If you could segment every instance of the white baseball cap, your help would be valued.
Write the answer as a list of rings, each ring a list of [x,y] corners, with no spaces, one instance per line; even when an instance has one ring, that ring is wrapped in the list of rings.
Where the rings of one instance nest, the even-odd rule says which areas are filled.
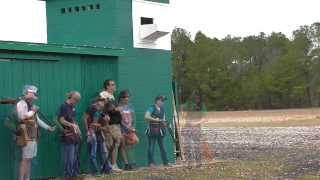
[[[38,95],[37,94],[38,88],[36,86],[32,85],[25,85],[23,89],[23,95],[27,95],[28,93],[32,93],[36,95],[37,97]]]

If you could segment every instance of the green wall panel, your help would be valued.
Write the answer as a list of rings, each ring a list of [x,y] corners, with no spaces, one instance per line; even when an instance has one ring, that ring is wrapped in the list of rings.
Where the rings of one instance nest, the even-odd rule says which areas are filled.
[[[128,46],[132,48],[132,36],[133,32],[132,23],[132,0],[110,0],[106,1],[96,0],[70,0],[66,1],[58,0],[49,0],[46,5],[47,11],[47,19],[48,43],[68,44],[75,45],[86,45],[102,47],[127,48]],[[96,6],[99,3],[99,9],[90,10],[75,12],[75,8],[78,7],[82,8],[82,6],[89,7],[92,5]],[[155,2],[169,3],[169,0],[151,0]],[[66,13],[61,13],[61,9],[65,9]],[[72,12],[68,12],[68,8],[72,8]]]
[[[132,102],[137,112],[137,129],[141,142],[136,146],[135,151],[138,165],[146,165],[147,161],[147,139],[144,132],[147,125],[143,118],[144,113],[147,107],[151,105],[155,96],[159,94],[163,94],[169,97],[166,108],[167,112],[167,118],[171,120],[172,114],[172,106],[171,102],[172,88],[170,51],[143,49],[137,49],[133,48],[132,10],[132,0],[70,0],[66,1],[60,0],[47,0],[48,38],[49,43],[67,44],[76,45],[88,45],[102,47],[106,47],[125,48],[126,54],[118,59],[117,63],[111,64],[114,66],[111,74],[116,73],[116,75],[109,79],[116,79],[119,85],[118,90],[128,89],[132,94]],[[82,88],[86,87],[88,92],[92,92],[96,87],[101,90],[101,82],[106,78],[101,76],[96,76],[93,74],[88,77],[81,77]],[[84,5],[99,4],[100,10],[61,13],[61,9],[66,8],[66,9]],[[174,146],[168,134],[166,140],[166,145],[171,162],[174,162]],[[92,72],[92,60],[81,61],[82,72]],[[169,0],[149,0],[162,3],[169,3]],[[156,157],[159,163],[160,154],[157,149]],[[84,95],[90,97],[95,96],[90,93]],[[84,100],[84,104],[88,103],[90,98]],[[81,111],[86,107],[80,106]],[[83,56],[81,59],[90,59]],[[97,77],[97,81],[93,80]]]
[[[60,61],[46,61],[44,57],[41,61],[37,60],[23,59],[0,60],[0,97],[18,97],[24,84],[34,84],[38,86],[40,90],[40,97],[37,103],[41,108],[41,111],[50,119],[54,119],[59,106],[65,99],[66,92],[73,90],[78,90],[82,93],[83,98],[78,108],[78,119],[80,119],[85,109],[89,103],[98,93],[102,88],[102,82],[106,79],[115,79],[119,84],[119,90],[124,89],[129,89],[132,94],[133,100],[132,102],[137,112],[137,128],[141,143],[135,147],[135,154],[144,154],[144,156],[136,156],[138,165],[146,165],[147,159],[146,160],[147,139],[144,134],[146,124],[143,118],[144,113],[147,107],[153,104],[153,97],[159,94],[163,94],[171,98],[171,80],[170,51],[138,49],[131,49],[127,56],[118,60],[114,57],[86,56],[59,56]],[[38,157],[34,160],[33,177],[45,177],[61,175],[62,171],[61,146],[57,134],[52,134],[42,131]],[[0,126],[0,147],[4,147],[11,144],[10,148],[3,148],[4,150],[0,157],[3,162],[9,162],[9,166],[6,164],[0,164],[4,167],[0,169],[1,176],[12,178],[14,174],[12,166],[16,168],[18,164],[18,160],[12,161],[14,157],[14,147],[10,138],[10,133],[4,126]],[[174,162],[173,149],[173,144],[168,135],[165,142],[171,162]],[[85,145],[82,151],[82,170],[86,171],[88,164],[88,157]],[[10,108],[6,106],[0,106],[0,118],[3,119],[7,114]],[[168,118],[172,117],[171,104],[168,100],[166,108]],[[158,162],[160,157],[157,149],[156,155]],[[81,120],[80,124],[83,130],[83,124]]]
[[[41,111],[51,119],[55,114],[59,103],[61,103],[64,98],[65,91],[72,88],[76,89],[80,88],[80,78],[77,78],[76,74],[71,73],[69,69],[73,69],[73,73],[80,73],[78,63],[73,63],[80,60],[75,57],[72,57],[72,61],[41,61],[18,59],[7,62],[0,62],[0,82],[2,87],[0,93],[0,97],[18,97],[21,95],[22,87],[26,84],[33,84],[39,87],[40,98],[36,103],[41,107]],[[33,162],[35,165],[33,169],[33,173],[34,177],[49,176],[53,174],[57,175],[57,167],[60,167],[60,156],[59,145],[57,137],[42,131],[42,135],[40,141],[38,156]],[[5,171],[5,176],[12,180],[15,174],[17,173],[12,170],[16,170],[20,158],[13,153],[4,154],[4,156],[0,158],[2,162],[11,162],[13,163],[8,172],[1,168],[1,176]],[[16,148],[12,143],[11,138],[6,138],[12,134],[3,126],[0,126],[2,130],[0,130],[1,136],[0,146],[5,147],[9,144],[11,144],[10,149],[11,152],[15,152]],[[0,105],[0,115],[2,121],[7,114],[11,107]],[[62,76],[65,81],[62,81]]]
[[[114,36],[116,28],[115,26],[116,14],[115,9],[116,2],[113,0],[104,1],[98,0],[70,0],[66,1],[52,0],[47,2],[46,9],[47,7],[48,44],[49,43],[70,44],[75,45],[86,45],[108,47],[113,47]],[[78,7],[80,8],[79,13],[74,9]],[[61,12],[62,8],[66,10],[65,14]],[[90,5],[93,5],[94,9],[93,7],[92,11]],[[96,5],[99,5],[99,9],[97,9]],[[72,12],[69,12],[69,8],[71,8]],[[83,11],[82,7],[87,8]]]
[[[117,27],[116,35],[117,39],[116,44],[117,47],[124,47],[126,50],[126,55],[119,58],[119,63],[118,67],[119,71],[119,90],[126,89],[130,90],[132,94],[133,100],[132,104],[133,104],[137,112],[137,126],[138,134],[141,140],[135,149],[135,155],[140,154],[137,156],[137,163],[140,165],[147,165],[147,139],[144,133],[147,126],[143,117],[147,107],[153,104],[154,97],[159,94],[163,94],[169,97],[166,106],[167,118],[171,120],[172,116],[172,107],[171,98],[172,88],[171,63],[170,59],[171,51],[144,49],[139,49],[133,48],[133,41],[132,36],[133,32],[132,27],[132,0],[123,0],[121,1],[117,1],[116,8],[118,13],[116,17]],[[166,140],[166,146],[171,162],[174,162],[174,146],[168,133]],[[155,155],[158,163],[160,162],[160,154],[157,147],[157,151]]]
[[[37,103],[41,108],[42,112],[51,120],[55,118],[59,106],[65,100],[67,91],[78,90],[84,96],[78,107],[78,118],[83,131],[82,114],[90,102],[102,90],[102,84],[105,79],[114,79],[118,84],[118,90],[129,89],[132,95],[132,101],[137,113],[137,129],[141,142],[135,147],[135,154],[138,165],[147,165],[147,139],[144,133],[147,126],[143,118],[144,113],[147,107],[153,104],[154,97],[160,93],[169,97],[166,105],[167,117],[171,122],[172,113],[171,94],[172,90],[171,83],[171,72],[170,51],[143,49],[134,49],[132,39],[132,0],[47,0],[47,10],[48,42],[56,44],[86,45],[102,47],[125,48],[126,54],[122,57],[90,56],[72,54],[68,55],[56,53],[39,53],[23,51],[0,51],[0,98],[7,97],[19,97],[24,84],[36,84],[40,89],[40,97]],[[42,131],[40,140],[38,156],[34,162],[33,177],[48,177],[61,175],[63,171],[61,155],[62,149],[57,132],[52,134]],[[0,179],[13,179],[18,163],[14,144],[12,143],[10,130],[0,125],[0,146],[3,150],[0,154],[0,160],[8,163],[0,163]],[[174,162],[174,146],[168,134],[165,141],[171,163]],[[88,156],[85,143],[82,149],[82,170],[86,173],[88,166]],[[0,105],[0,120],[4,119],[10,110],[10,106]],[[149,0],[168,4],[170,0]],[[160,154],[157,147],[156,160],[160,162]],[[81,10],[84,5],[87,10]],[[81,9],[76,11],[77,6]],[[92,11],[90,5],[94,6]],[[68,11],[70,7],[72,12]]]
[[[5,59],[0,59],[0,98],[11,97],[20,97],[22,88],[26,84],[33,84],[39,87],[39,100],[35,103],[40,106],[42,112],[51,120],[55,118],[59,106],[66,98],[66,92],[73,90],[77,90],[84,95],[82,100],[78,107],[78,119],[82,129],[84,128],[81,118],[84,111],[88,104],[98,93],[102,88],[102,83],[104,79],[109,78],[117,80],[117,58],[113,57],[107,57],[79,56],[76,55],[72,56],[61,56],[61,61],[46,61],[45,58],[41,61],[37,60],[13,59],[9,60]],[[50,134],[45,131],[41,131],[41,137],[39,145],[38,154],[37,158],[33,161],[33,177],[48,177],[62,175],[63,171],[63,166],[61,157],[62,153],[62,149],[58,133]],[[3,125],[0,128],[0,146],[3,150],[0,154],[0,161],[9,163],[0,163],[0,179],[14,179],[19,161],[19,156],[15,153],[17,149],[13,144],[10,131]],[[87,151],[84,143],[82,150],[82,171],[87,172]],[[0,105],[0,118],[2,122],[12,107],[5,105]]]
[[[137,163],[140,165],[146,165],[147,149],[147,140],[144,134],[146,124],[143,118],[144,112],[148,106],[152,104],[154,96],[158,94],[164,94],[170,97],[172,92],[171,83],[171,73],[170,52],[161,50],[134,49],[132,37],[133,32],[132,25],[132,0],[89,1],[79,0],[60,1],[56,0],[47,2],[48,16],[48,41],[54,43],[59,43],[63,42],[77,45],[81,45],[85,43],[97,46],[107,46],[125,48],[126,55],[119,58],[118,70],[119,90],[127,89],[131,91],[133,96],[133,104],[137,112],[137,126],[138,134],[141,138],[141,142],[135,150],[135,154],[144,154],[144,156],[137,156]],[[101,11],[97,12],[95,16],[91,13],[84,13],[59,15],[59,9],[63,7],[73,6],[83,2],[87,2],[87,4],[100,2],[101,6]],[[173,144],[167,137],[166,142],[168,151],[173,163]],[[168,118],[172,118],[172,108],[171,101],[167,101]],[[168,0],[160,0],[156,2],[168,3]],[[161,157],[157,151],[156,157]],[[78,25],[67,23],[70,21]],[[87,26],[84,28],[81,26]]]
[[[85,111],[90,103],[97,97],[98,97],[99,93],[103,88],[103,83],[105,79],[113,79],[117,82],[117,71],[118,73],[117,64],[117,58],[113,57],[101,57],[85,56],[81,56],[81,91],[82,99],[80,105],[78,106],[79,118],[78,116],[80,126],[84,135],[85,133],[84,123],[82,118]],[[81,162],[82,170],[85,171],[90,167],[88,154],[86,142],[81,146],[83,146],[81,154]],[[82,138],[86,141],[85,137]]]
[[[136,156],[137,162],[141,165],[147,165],[147,138],[144,133],[147,126],[147,124],[144,119],[144,114],[147,108],[154,103],[154,96],[161,94],[167,96],[168,100],[166,103],[166,110],[167,118],[171,123],[172,119],[172,97],[171,74],[170,51],[138,49],[133,49],[129,52],[127,57],[122,57],[119,61],[119,80],[121,89],[129,89],[132,95],[132,103],[134,106],[136,111],[137,121],[136,125],[141,142],[136,146],[135,151],[136,154],[142,154],[142,156]],[[171,162],[174,162],[174,145],[168,133],[165,142],[169,158]],[[162,163],[160,159],[160,154],[157,147],[156,156],[157,163]]]

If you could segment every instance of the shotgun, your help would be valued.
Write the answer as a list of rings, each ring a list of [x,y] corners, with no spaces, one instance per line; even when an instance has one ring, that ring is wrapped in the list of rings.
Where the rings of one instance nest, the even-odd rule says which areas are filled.
[[[0,104],[5,104],[3,105],[8,104],[12,105],[17,103],[20,99],[14,99],[8,98],[6,99],[0,99]]]
[[[161,123],[160,121],[160,127],[162,128],[166,128],[168,131],[174,143],[178,142],[177,141],[177,140],[174,135],[174,132],[172,128],[170,123],[167,121],[163,121],[163,119]],[[155,118],[159,118],[154,116],[154,115],[151,115],[151,117]]]
[[[174,135],[174,132],[172,128],[171,124],[167,125],[166,128],[167,128],[170,135],[173,141],[176,143],[178,142]]]
[[[3,99],[0,99],[0,104],[5,105],[14,105],[20,101],[22,99],[20,98],[13,99],[11,98],[7,98]],[[51,126],[54,124],[52,123],[51,122],[41,111],[39,111],[37,112],[40,117],[41,115],[41,119],[45,121],[45,122]]]

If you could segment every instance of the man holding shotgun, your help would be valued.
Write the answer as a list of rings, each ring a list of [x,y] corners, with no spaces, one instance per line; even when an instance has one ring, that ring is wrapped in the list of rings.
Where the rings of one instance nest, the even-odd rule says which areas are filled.
[[[81,100],[81,96],[79,92],[75,91],[72,91],[67,94],[67,99],[60,107],[58,114],[58,119],[61,124],[63,128],[62,142],[63,144],[64,168],[65,178],[69,180],[70,179],[76,179],[80,172],[79,171],[80,164],[79,161],[79,152],[81,141],[81,132],[76,119],[77,115],[76,106],[79,102]]]
[[[98,175],[111,172],[111,165],[109,162],[108,157],[109,153],[106,146],[104,133],[102,131],[104,127],[110,120],[109,116],[103,111],[106,101],[106,99],[100,97],[95,100],[93,104],[88,107],[84,115],[84,119],[85,127],[87,131],[87,141],[89,149],[89,153],[90,161],[92,168],[92,172],[94,175]],[[101,166],[99,166],[98,158],[100,158],[100,162]]]
[[[164,138],[166,134],[167,121],[166,121],[165,117],[164,102],[167,98],[164,96],[157,96],[155,99],[155,104],[149,107],[145,114],[145,119],[149,124],[149,126],[146,131],[146,136],[147,134],[149,143],[148,145],[148,163],[150,167],[154,167],[155,165],[154,157],[155,143],[158,142],[160,150],[161,156],[164,166],[168,166],[168,162],[167,153],[164,144]]]
[[[16,106],[16,110],[18,119],[17,136],[17,145],[22,148],[22,159],[20,163],[19,176],[19,180],[29,180],[31,172],[31,162],[33,158],[37,156],[37,141],[39,137],[39,126],[49,131],[53,132],[56,129],[48,125],[40,119],[37,113],[39,108],[37,106],[33,105],[33,101],[37,99],[37,94],[38,88],[32,85],[25,85],[23,91],[23,96],[20,101],[17,102]]]

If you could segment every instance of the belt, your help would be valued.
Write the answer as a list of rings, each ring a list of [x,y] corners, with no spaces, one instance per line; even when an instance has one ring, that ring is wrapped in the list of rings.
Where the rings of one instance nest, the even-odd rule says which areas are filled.
[[[157,128],[163,127],[162,123],[150,123],[150,125],[149,123],[150,127]]]

